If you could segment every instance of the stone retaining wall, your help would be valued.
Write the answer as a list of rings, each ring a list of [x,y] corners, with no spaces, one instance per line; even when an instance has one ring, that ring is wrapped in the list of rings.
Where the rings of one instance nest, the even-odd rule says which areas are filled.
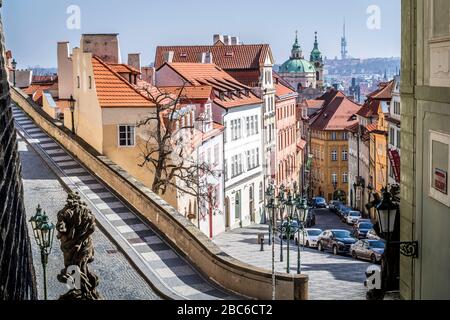
[[[73,136],[71,132],[63,127],[59,126],[25,95],[21,91],[11,90],[12,98],[40,127],[72,154],[142,215],[154,226],[204,274],[211,279],[227,289],[247,297],[268,300],[272,299],[272,276],[270,272],[244,263],[229,256],[225,253],[183,216],[163,200],[117,165],[107,158],[99,154],[83,141]],[[276,298],[287,300],[306,300],[308,296],[308,276],[294,274],[290,275],[276,273]]]

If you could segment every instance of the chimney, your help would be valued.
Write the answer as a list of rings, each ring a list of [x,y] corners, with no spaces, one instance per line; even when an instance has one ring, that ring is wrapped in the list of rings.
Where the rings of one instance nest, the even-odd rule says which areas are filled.
[[[70,53],[70,46],[69,42],[57,42],[57,53],[58,75],[58,93],[59,99],[69,99],[70,96],[73,95],[73,68],[72,59]]]
[[[208,64],[213,63],[213,59],[212,54],[211,52],[204,52],[202,53],[201,54],[201,63],[206,64]]]
[[[141,71],[141,58],[140,53],[132,53],[128,55],[128,65],[129,65],[140,71]]]
[[[153,67],[142,67],[141,71],[142,73],[142,80],[143,80],[149,83],[153,86],[155,86],[155,73],[156,75],[155,68]]]
[[[213,44],[215,44],[219,41],[224,42],[224,40],[223,35],[218,34],[214,34],[213,37]]]
[[[237,45],[241,44],[239,42],[239,37],[235,36],[232,36],[231,39],[231,45]]]
[[[175,51],[167,51],[169,52],[164,52],[164,62],[171,63],[173,62],[174,52]]]
[[[230,45],[231,43],[231,37],[228,35],[224,35],[223,37],[224,41],[223,41],[225,45]]]

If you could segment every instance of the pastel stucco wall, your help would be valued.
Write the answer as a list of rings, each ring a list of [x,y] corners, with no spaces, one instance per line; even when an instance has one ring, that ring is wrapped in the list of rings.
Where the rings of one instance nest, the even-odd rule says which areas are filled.
[[[169,205],[108,158],[100,155],[83,141],[74,139],[66,128],[58,128],[48,116],[22,93],[13,90],[12,95],[14,101],[46,132],[82,163],[134,208],[138,212],[147,219],[149,223],[155,226],[164,237],[183,253],[207,277],[228,289],[242,295],[258,299],[272,299],[272,274],[266,271],[241,262],[229,256],[223,252],[207,237],[190,222]],[[308,276],[293,274],[276,274],[276,298],[282,300],[308,300]]]
[[[76,48],[73,51],[73,67],[74,99],[76,100],[74,116],[75,128],[76,134],[86,141],[99,152],[103,154],[103,140],[102,117],[102,112],[97,98],[96,85],[94,79],[91,53],[83,53],[80,49]],[[91,78],[92,87],[89,87],[89,77]],[[71,123],[68,128],[71,129]],[[78,81],[80,85],[78,86]]]

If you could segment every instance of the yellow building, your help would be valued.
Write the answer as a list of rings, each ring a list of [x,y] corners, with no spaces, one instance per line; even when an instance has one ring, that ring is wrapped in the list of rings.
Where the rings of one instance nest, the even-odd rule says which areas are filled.
[[[315,196],[323,196],[329,201],[335,199],[346,201],[349,180],[348,179],[348,141],[346,128],[356,123],[352,116],[357,113],[361,106],[347,98],[342,92],[331,89],[318,99],[324,101],[323,106],[317,114],[311,118],[310,128],[311,140],[311,151],[313,158],[311,173],[311,185]]]

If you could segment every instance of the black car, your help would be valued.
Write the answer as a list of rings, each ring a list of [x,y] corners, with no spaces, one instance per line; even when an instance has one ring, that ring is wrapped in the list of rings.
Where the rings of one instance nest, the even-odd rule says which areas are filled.
[[[354,236],[359,239],[363,239],[366,238],[368,231],[372,229],[374,225],[372,223],[368,222],[358,222],[356,225],[355,231],[354,232]]]
[[[343,253],[349,253],[351,245],[358,241],[354,238],[353,238],[350,231],[338,229],[332,229],[330,230],[325,230],[318,238],[317,242],[317,246],[319,251],[332,250],[333,254],[337,255]]]
[[[333,200],[329,202],[329,208],[332,212],[337,213],[339,209],[343,204],[341,201]]]
[[[326,208],[327,206],[326,200],[322,197],[314,197],[312,200],[312,207],[315,208]]]

